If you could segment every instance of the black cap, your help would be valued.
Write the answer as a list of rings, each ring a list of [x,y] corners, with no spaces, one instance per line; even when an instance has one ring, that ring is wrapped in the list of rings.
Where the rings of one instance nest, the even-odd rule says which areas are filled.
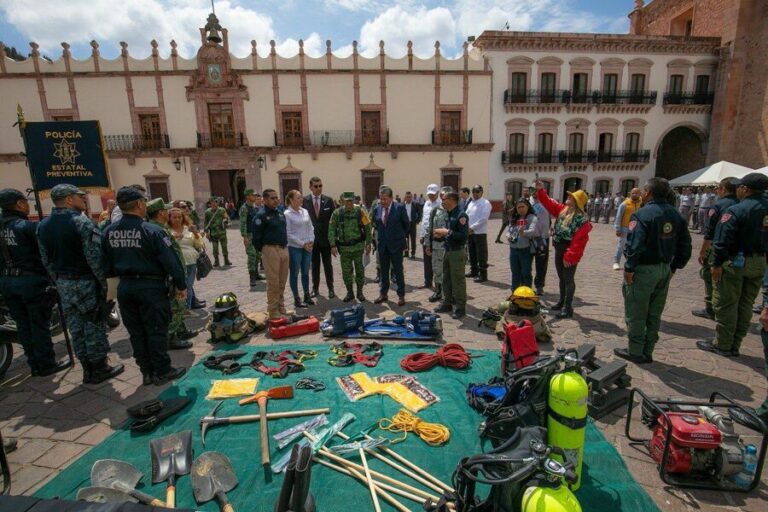
[[[752,190],[756,190],[760,191],[768,189],[768,176],[762,173],[757,172],[747,173],[740,181],[740,184]]]
[[[145,195],[141,191],[134,187],[130,186],[126,186],[119,189],[116,194],[116,199],[118,203],[125,203],[136,200],[142,199],[146,199]]]
[[[20,191],[16,189],[10,188],[0,189],[0,205],[11,205],[15,203],[20,200],[26,200],[26,196]]]

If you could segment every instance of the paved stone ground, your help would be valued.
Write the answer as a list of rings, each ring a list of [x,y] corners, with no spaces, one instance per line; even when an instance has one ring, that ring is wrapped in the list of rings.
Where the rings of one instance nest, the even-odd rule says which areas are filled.
[[[8,456],[12,465],[14,494],[31,494],[91,447],[99,443],[126,420],[125,407],[155,395],[159,389],[140,386],[141,377],[132,359],[127,333],[121,325],[109,335],[116,358],[126,365],[126,372],[110,382],[95,386],[82,386],[80,367],[49,378],[30,378],[25,364],[17,357],[0,388],[0,426],[4,436],[19,438],[19,449]],[[695,349],[695,340],[713,336],[713,323],[691,316],[690,309],[701,307],[703,288],[695,261],[674,276],[653,364],[640,368],[630,363],[629,369],[634,385],[656,397],[679,396],[705,400],[711,391],[720,390],[749,405],[758,405],[767,394],[759,336],[751,332],[745,341],[740,359],[726,359]],[[573,319],[551,322],[557,345],[574,346],[587,342],[596,344],[598,357],[611,360],[613,348],[625,345],[620,272],[610,270],[616,239],[611,227],[601,223],[595,227],[584,258],[577,271],[576,314]],[[624,434],[624,409],[597,423],[603,432],[621,453],[635,478],[641,483],[663,511],[685,511],[764,510],[768,492],[766,475],[758,489],[749,494],[685,490],[664,486],[645,451],[629,443]],[[490,244],[489,282],[482,285],[469,282],[468,316],[460,323],[444,318],[445,342],[460,342],[471,348],[498,348],[498,343],[487,329],[477,327],[477,319],[485,307],[506,297],[509,291],[509,266],[506,246]],[[198,295],[212,303],[214,296],[229,290],[237,293],[244,311],[265,310],[265,285],[261,283],[255,292],[249,292],[244,251],[236,231],[230,230],[230,246],[234,267],[215,271],[207,279],[196,284]],[[200,334],[192,350],[171,352],[175,365],[190,366],[209,350],[205,334]],[[432,291],[407,287],[407,305],[398,311],[430,306],[426,299]],[[406,261],[406,280],[417,286],[422,282],[422,260]],[[544,297],[549,303],[556,301],[557,280],[552,263]],[[322,298],[309,312],[321,315],[329,308],[343,305],[339,299],[332,301]],[[369,300],[377,297],[377,286],[369,280],[365,290]],[[369,318],[387,308],[368,303],[366,307]],[[204,326],[205,316],[197,315],[188,322],[193,327]],[[252,337],[250,344],[271,344],[270,340],[261,335]],[[293,341],[311,343],[321,342],[319,334]],[[650,434],[638,421],[635,435]],[[336,263],[337,292],[342,291],[339,267]],[[701,237],[694,234],[694,254],[698,253]],[[500,227],[500,221],[494,219],[490,224],[492,234]],[[64,355],[64,345],[58,344],[58,353]],[[326,287],[321,285],[321,296],[327,295]]]

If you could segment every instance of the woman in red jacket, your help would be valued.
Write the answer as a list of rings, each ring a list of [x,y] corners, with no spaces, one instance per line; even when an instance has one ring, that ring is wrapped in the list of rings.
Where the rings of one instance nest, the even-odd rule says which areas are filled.
[[[565,204],[559,203],[548,196],[541,181],[536,181],[537,197],[540,202],[555,219],[553,234],[553,243],[555,250],[555,263],[560,285],[560,297],[558,303],[550,308],[559,312],[557,318],[570,318],[573,314],[573,299],[575,292],[575,273],[577,265],[583,255],[592,227],[584,209],[588,200],[588,194],[582,190],[567,192],[568,196]]]

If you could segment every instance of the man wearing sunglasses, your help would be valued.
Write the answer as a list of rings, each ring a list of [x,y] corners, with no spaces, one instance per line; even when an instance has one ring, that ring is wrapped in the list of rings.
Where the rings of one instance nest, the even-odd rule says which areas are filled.
[[[328,299],[335,298],[332,263],[331,246],[328,237],[328,233],[331,216],[336,206],[332,198],[322,194],[323,187],[322,180],[318,177],[311,177],[310,182],[311,193],[304,197],[303,208],[308,211],[314,230],[315,239],[312,251],[312,260],[311,264],[312,274],[312,298],[319,294],[320,274],[320,265],[321,259],[328,290]]]

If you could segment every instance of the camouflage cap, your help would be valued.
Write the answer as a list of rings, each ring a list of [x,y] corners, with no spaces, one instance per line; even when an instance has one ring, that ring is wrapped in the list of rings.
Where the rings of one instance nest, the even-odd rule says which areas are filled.
[[[343,192],[341,196],[342,200],[348,201],[354,201],[355,197],[355,196],[354,192]]]
[[[50,196],[52,200],[60,200],[75,194],[83,196],[87,195],[86,193],[75,186],[70,184],[60,184],[55,186],[51,189]]]
[[[218,197],[213,196],[209,198],[209,202],[214,202],[220,203],[221,201],[219,197]]]
[[[255,195],[255,193],[254,189],[249,188],[244,191],[244,195],[246,196]]]
[[[161,210],[168,209],[172,206],[165,203],[162,198],[155,198],[147,203],[147,215],[151,215]]]
[[[20,200],[26,200],[26,196],[20,191],[16,189],[10,188],[5,188],[0,190],[0,205],[11,205],[15,203]]]

